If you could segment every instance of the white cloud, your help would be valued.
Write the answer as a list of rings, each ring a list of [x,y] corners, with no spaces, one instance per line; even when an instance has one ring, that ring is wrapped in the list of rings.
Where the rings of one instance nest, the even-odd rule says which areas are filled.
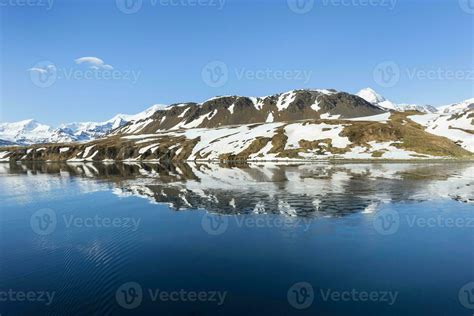
[[[42,73],[40,74],[45,74],[51,71],[55,71],[56,69],[57,68],[53,65],[48,65],[44,67],[33,67],[29,69],[28,70],[28,71]]]
[[[105,63],[102,59],[95,57],[83,57],[75,59],[75,63],[78,64],[84,64],[88,66],[89,68],[97,70],[103,69],[104,70],[114,70],[113,66],[106,64]]]
[[[33,67],[33,68],[28,69],[28,71],[36,72],[41,73],[47,73],[47,70],[46,69]]]

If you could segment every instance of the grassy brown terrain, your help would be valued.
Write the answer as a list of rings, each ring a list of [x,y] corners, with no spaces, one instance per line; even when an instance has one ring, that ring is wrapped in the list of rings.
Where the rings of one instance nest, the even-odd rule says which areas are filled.
[[[393,146],[403,149],[409,150],[421,154],[442,157],[446,156],[459,158],[472,156],[473,154],[457,145],[452,141],[444,137],[434,135],[425,131],[424,127],[410,120],[407,116],[421,114],[416,111],[409,111],[405,112],[394,112],[386,124],[378,122],[365,123],[361,121],[346,127],[340,136],[347,136],[354,145],[358,145],[371,146],[367,143],[371,141],[383,142],[394,141]]]

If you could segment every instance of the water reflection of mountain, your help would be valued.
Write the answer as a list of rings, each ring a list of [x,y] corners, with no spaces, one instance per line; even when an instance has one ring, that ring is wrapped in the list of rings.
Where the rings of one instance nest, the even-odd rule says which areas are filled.
[[[292,165],[259,163],[235,166],[211,164],[142,164],[138,163],[102,164],[98,163],[76,164],[43,164],[25,164],[0,164],[0,174],[37,175],[53,175],[48,180],[66,177],[72,177],[87,181],[94,181],[105,185],[119,196],[138,196],[146,198],[155,203],[168,203],[174,210],[189,209],[205,209],[211,212],[226,214],[282,214],[288,216],[338,216],[363,211],[372,212],[378,204],[403,201],[419,201],[448,198],[474,204],[474,163],[445,163],[421,164],[417,163],[385,164],[310,164]]]

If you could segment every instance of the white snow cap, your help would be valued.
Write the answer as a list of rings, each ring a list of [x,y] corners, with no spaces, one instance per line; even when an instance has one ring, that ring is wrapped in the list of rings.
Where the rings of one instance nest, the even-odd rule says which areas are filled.
[[[410,104],[397,104],[392,102],[376,92],[371,88],[366,88],[359,91],[356,95],[362,98],[368,102],[381,108],[387,110],[404,111],[415,110],[426,113],[435,113],[439,110],[430,105]]]
[[[386,101],[386,99],[371,88],[367,88],[360,90],[356,95],[362,98],[368,102],[375,104],[385,101]]]
[[[356,95],[362,98],[368,102],[385,109],[394,110],[398,109],[396,105],[379,94],[374,90],[371,88],[367,88],[360,90]]]

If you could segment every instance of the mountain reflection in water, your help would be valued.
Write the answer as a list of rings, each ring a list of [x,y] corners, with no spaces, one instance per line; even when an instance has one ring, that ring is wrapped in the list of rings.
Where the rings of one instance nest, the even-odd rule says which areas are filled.
[[[358,212],[374,212],[379,204],[406,201],[422,201],[438,199],[453,199],[465,203],[474,203],[474,163],[461,163],[395,163],[323,164],[281,164],[259,163],[234,166],[230,165],[182,163],[170,164],[114,163],[109,164],[95,163],[76,164],[50,163],[0,164],[0,173],[5,179],[2,190],[8,195],[9,191],[45,190],[64,177],[72,178],[85,184],[80,187],[87,191],[110,189],[119,197],[137,196],[149,199],[153,203],[167,203],[173,210],[196,209],[204,209],[209,212],[223,214],[280,214],[292,217],[300,216],[311,217],[336,217]],[[15,184],[9,184],[7,177],[12,174],[38,176],[38,181],[32,188],[31,177],[11,177]]]

